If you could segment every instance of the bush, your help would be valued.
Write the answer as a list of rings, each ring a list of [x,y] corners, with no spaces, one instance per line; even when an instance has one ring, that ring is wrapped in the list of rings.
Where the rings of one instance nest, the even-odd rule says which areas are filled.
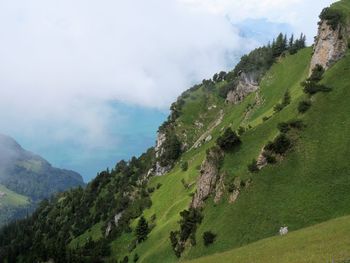
[[[323,75],[325,71],[323,67],[319,64],[318,64],[313,68],[311,76],[308,79],[308,80],[318,82],[321,80]]]
[[[326,20],[328,25],[331,26],[331,27],[334,31],[340,23],[342,19],[342,14],[338,11],[328,7],[326,8],[324,8],[319,16],[321,20]]]
[[[282,154],[286,152],[291,146],[292,144],[289,138],[283,133],[279,135],[278,135],[273,142],[268,143],[268,144],[265,148],[266,150],[271,151],[277,154]]]
[[[267,163],[272,164],[276,163],[277,162],[276,158],[272,153],[268,151],[264,151],[264,153],[263,154],[266,159]]]
[[[257,164],[257,162],[254,158],[252,161],[248,166],[248,170],[253,173],[254,173],[259,171]]]
[[[285,133],[289,131],[290,129],[289,124],[285,122],[281,122],[283,123],[278,123],[277,127],[278,129],[281,133]]]
[[[159,182],[156,187],[158,189],[162,186],[161,182],[160,184]]]
[[[305,113],[311,106],[311,102],[307,100],[304,100],[300,102],[298,106],[298,112],[301,113]]]
[[[135,253],[133,260],[133,262],[137,262],[139,259],[139,257],[137,253]]]
[[[136,234],[138,242],[141,242],[147,239],[147,236],[149,232],[149,228],[148,223],[144,217],[142,215],[138,222],[136,229]]]
[[[237,134],[230,128],[227,128],[222,136],[219,137],[216,142],[219,147],[225,151],[227,151],[231,150],[235,147],[239,145],[240,145],[241,141]]]
[[[208,246],[214,242],[216,237],[216,234],[215,234],[210,231],[207,231],[203,233],[203,237],[204,245],[207,246]]]
[[[182,171],[187,171],[188,169],[188,162],[186,161],[182,163],[181,166]]]

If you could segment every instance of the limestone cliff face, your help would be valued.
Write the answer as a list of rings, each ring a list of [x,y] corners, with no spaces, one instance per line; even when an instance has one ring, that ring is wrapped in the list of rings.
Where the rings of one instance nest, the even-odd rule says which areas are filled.
[[[350,34],[350,28],[339,24],[335,30],[329,25],[328,26],[327,21],[320,21],[319,26],[318,33],[315,41],[312,59],[311,58],[310,73],[311,73],[313,68],[318,64],[322,66],[325,69],[327,69],[337,61],[342,58],[345,54],[348,46],[348,37]]]
[[[163,155],[165,150],[164,147],[164,143],[166,140],[166,134],[160,131],[159,130],[157,137],[155,150],[156,160],[157,160],[155,165],[154,174],[157,176],[161,176],[168,172],[171,168],[171,166],[170,165],[164,166],[162,166],[159,160],[162,155]]]
[[[220,150],[215,150],[211,149],[208,153],[206,158],[201,165],[200,176],[197,182],[197,189],[195,195],[194,195],[190,206],[194,208],[199,208],[203,206],[205,199],[207,199],[211,193],[213,193],[215,190],[217,182],[220,176],[219,175],[220,162],[223,157],[223,152]]]
[[[242,72],[241,72],[239,76],[239,78],[237,86],[227,94],[227,96],[226,101],[234,104],[238,104],[249,94],[259,89],[259,86],[253,75],[254,74],[249,74]]]

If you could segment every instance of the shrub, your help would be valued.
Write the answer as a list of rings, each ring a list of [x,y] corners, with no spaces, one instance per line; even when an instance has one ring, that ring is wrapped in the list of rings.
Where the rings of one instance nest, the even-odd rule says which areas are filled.
[[[259,170],[257,164],[257,162],[254,158],[250,164],[248,164],[248,170],[253,173],[258,172]]]
[[[334,31],[340,23],[342,19],[342,14],[338,11],[328,7],[326,8],[324,8],[319,16],[321,20],[326,20],[328,25],[331,26],[331,27]]]
[[[137,262],[139,259],[139,257],[137,253],[135,253],[133,260],[133,262]]]
[[[304,92],[308,94],[313,95],[319,92],[328,92],[332,90],[330,88],[325,86],[326,85],[319,84],[314,81],[305,81],[300,84],[304,87]]]
[[[298,112],[301,113],[305,113],[311,106],[311,102],[308,100],[304,100],[300,102],[298,106]]]
[[[188,162],[186,161],[182,163],[181,166],[182,171],[187,171],[188,169]]]
[[[160,184],[159,182],[156,187],[158,189],[162,186],[161,182]]]
[[[208,246],[214,242],[216,237],[216,234],[215,234],[210,231],[207,231],[203,233],[203,237],[204,245],[207,246]]]
[[[278,129],[281,133],[285,133],[289,131],[290,129],[289,124],[285,122],[281,122],[283,123],[278,123],[277,127]]]
[[[307,79],[310,81],[312,81],[319,82],[321,80],[323,75],[325,71],[323,67],[319,64],[318,64],[313,68],[311,76]]]
[[[287,134],[281,133],[283,134],[278,135],[273,142],[268,143],[268,144],[265,148],[266,150],[271,151],[277,154],[282,154],[286,152],[291,146],[292,144],[290,140],[286,135]]]
[[[136,229],[136,234],[138,242],[141,242],[147,239],[147,236],[149,232],[149,228],[148,223],[144,217],[142,215],[138,222]]]
[[[237,134],[230,128],[227,128],[222,136],[219,137],[216,142],[218,146],[222,149],[226,151],[231,150],[236,146],[240,145],[241,141]]]
[[[272,164],[276,163],[277,161],[275,156],[269,151],[264,151],[264,153],[263,154],[266,159],[267,163]]]
[[[286,91],[284,94],[283,98],[282,103],[279,103],[274,106],[274,111],[277,112],[281,111],[283,108],[290,104],[291,100],[291,97],[289,91]]]
[[[241,126],[239,127],[237,132],[239,133],[237,134],[241,136],[243,133],[244,135],[245,129],[245,128]]]

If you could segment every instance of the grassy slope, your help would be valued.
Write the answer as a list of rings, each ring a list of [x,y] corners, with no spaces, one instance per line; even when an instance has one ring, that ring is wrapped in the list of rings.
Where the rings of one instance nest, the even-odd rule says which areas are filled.
[[[204,219],[198,230],[197,237],[198,243],[196,247],[188,249],[184,257],[189,259],[245,245],[263,238],[275,235],[281,225],[287,224],[292,231],[339,216],[350,214],[350,207],[346,205],[350,199],[350,165],[346,158],[350,153],[349,140],[346,135],[350,133],[350,123],[346,117],[350,112],[350,106],[344,98],[350,95],[350,90],[347,86],[350,81],[350,76],[345,76],[344,72],[350,70],[350,59],[346,58],[327,72],[324,82],[335,90],[330,93],[316,95],[312,109],[303,117],[308,126],[302,133],[297,146],[282,163],[268,167],[255,176],[247,172],[246,165],[253,158],[257,156],[262,146],[277,134],[276,126],[278,122],[294,118],[298,115],[296,108],[299,100],[304,96],[299,85],[300,81],[306,77],[310,55],[310,49],[306,49],[295,56],[291,56],[273,67],[262,84],[261,94],[266,102],[251,115],[251,123],[255,126],[242,137],[243,143],[239,151],[226,157],[223,169],[229,172],[230,176],[253,177],[253,184],[244,191],[234,205],[230,205],[225,198],[216,206],[209,200],[204,213]],[[149,217],[154,213],[158,216],[157,225],[146,242],[137,247],[136,251],[144,262],[171,262],[176,260],[171,251],[168,239],[169,232],[177,227],[178,213],[189,205],[190,198],[180,182],[182,177],[191,183],[198,174],[195,167],[203,160],[205,145],[195,156],[188,172],[184,173],[176,170],[166,176],[154,179],[154,183],[159,182],[164,185],[153,195],[153,206],[145,215]],[[286,89],[289,89],[293,97],[292,104],[266,122],[261,123],[262,116],[271,114],[271,107],[279,101]],[[232,124],[237,127],[242,118],[242,114],[250,99],[246,101],[228,113],[223,122],[218,128]],[[218,242],[206,249],[201,242],[201,234],[207,230],[211,230],[218,234]],[[183,158],[187,158],[193,154],[187,153]]]
[[[215,254],[188,262],[193,263],[226,262],[253,263],[292,263],[290,262],[306,263],[333,262],[343,262],[350,259],[350,217],[346,216],[332,220],[297,231],[291,232],[287,235],[282,237],[278,236],[265,239],[248,245],[241,248],[235,249],[219,254]]]
[[[293,56],[289,56],[282,62],[273,67],[264,81],[260,92],[266,102],[255,110],[261,113],[252,114],[248,123],[257,126],[247,132],[243,137],[243,146],[238,153],[227,156],[224,167],[232,175],[238,174],[242,177],[250,176],[247,172],[246,164],[253,158],[257,156],[263,144],[269,139],[273,138],[277,133],[276,125],[280,120],[296,114],[295,108],[297,103],[296,98],[294,105],[288,106],[285,110],[268,121],[262,124],[262,116],[270,113],[271,109],[282,97],[286,89],[290,89],[293,96],[301,96],[299,82],[304,78],[307,71],[311,50],[306,49]],[[214,140],[198,149],[185,153],[182,159],[189,160],[189,170],[184,173],[177,167],[166,176],[153,178],[151,184],[161,183],[162,187],[152,195],[153,206],[144,213],[149,218],[155,213],[157,217],[156,226],[152,231],[147,241],[137,247],[135,251],[141,256],[141,261],[148,262],[172,262],[176,261],[169,243],[169,231],[176,229],[180,211],[187,208],[191,198],[189,194],[195,190],[195,186],[188,190],[184,189],[181,182],[182,177],[190,183],[195,181],[199,173],[196,167],[201,163],[205,156],[205,150],[213,144]],[[244,211],[243,206],[229,205],[224,199],[221,205],[214,206],[209,203],[205,212],[205,218],[199,230],[199,234],[209,228],[215,230],[221,237],[219,242],[210,249],[203,249],[200,243],[185,256],[189,258],[216,251],[220,251],[240,245],[241,239],[237,237],[232,239],[232,231],[244,232],[251,224],[242,224],[238,227],[232,227],[233,219],[226,214],[236,214],[237,210]],[[242,120],[249,103],[253,103],[255,95],[253,94],[238,106],[227,105],[225,109],[225,119],[213,132],[214,137],[218,136],[222,127],[232,126],[237,128]],[[115,250],[115,256],[122,255],[127,252],[125,246],[118,240],[114,242],[113,248],[120,248]],[[252,233],[252,238],[246,242],[250,242],[271,235],[271,230],[266,233]],[[132,240],[132,234],[125,234],[122,239],[124,244]],[[287,77],[289,75],[289,81],[279,86]],[[236,216],[236,223],[240,221],[241,216]],[[223,229],[218,229],[220,224]],[[267,100],[269,103],[266,107]]]
[[[1,206],[9,206],[14,207],[23,206],[29,204],[29,202],[28,198],[22,195],[16,193],[6,188],[5,186],[1,185],[0,186],[0,192],[2,192],[6,194],[4,197],[0,198],[0,208],[1,210]]]

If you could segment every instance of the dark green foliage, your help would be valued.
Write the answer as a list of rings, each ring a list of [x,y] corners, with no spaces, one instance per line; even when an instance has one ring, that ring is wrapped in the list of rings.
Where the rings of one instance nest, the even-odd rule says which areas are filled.
[[[122,263],[128,263],[129,261],[129,260],[128,256],[125,256],[121,262]]]
[[[241,126],[239,127],[237,132],[239,136],[243,135],[245,133],[246,129],[243,127]]]
[[[317,83],[322,79],[322,77],[324,71],[323,67],[320,65],[316,65],[314,69],[313,68],[312,73],[310,77],[301,83],[301,84],[304,88],[304,92],[311,95],[315,94],[319,92],[327,92],[331,91],[331,88],[325,86],[325,85]]]
[[[286,136],[287,135],[283,133],[279,135],[278,135],[273,142],[268,143],[265,147],[266,150],[273,152],[277,154],[284,154],[292,145],[291,140]]]
[[[309,81],[313,81],[318,82],[321,80],[323,75],[325,71],[323,67],[321,65],[317,64],[312,71],[311,75],[308,79]]]
[[[264,151],[263,155],[266,159],[267,163],[272,164],[276,163],[277,162],[276,158],[272,153],[268,151]]]
[[[203,218],[203,217],[199,209],[191,208],[188,210],[183,210],[180,214],[181,218],[179,222],[180,227],[180,231],[171,231],[170,235],[170,239],[172,247],[176,256],[180,257],[184,249],[184,245],[186,241],[190,238],[192,246],[196,244],[195,235],[197,229],[197,225],[201,223]]]
[[[272,48],[272,56],[275,57],[275,58],[280,56],[287,48],[287,40],[285,36],[284,37],[282,33],[280,33],[276,39],[276,40],[273,41]]]
[[[169,129],[166,133],[166,138],[164,142],[162,147],[164,150],[160,158],[160,162],[162,166],[166,166],[171,165],[177,160],[181,153],[181,143],[177,137],[174,130],[173,129]]]
[[[149,232],[149,228],[148,223],[144,217],[142,215],[138,222],[136,229],[136,235],[138,242],[142,242],[142,241],[146,240]]]
[[[224,133],[224,134],[219,137],[218,138],[216,142],[219,147],[225,151],[227,151],[231,150],[242,143],[239,137],[231,128],[227,128]]]
[[[182,171],[187,171],[188,169],[188,162],[186,161],[182,163],[181,166]]]
[[[117,164],[115,169],[103,171],[84,189],[79,188],[59,194],[48,200],[43,201],[33,215],[23,220],[15,222],[0,230],[0,258],[15,263],[20,257],[27,259],[23,262],[44,262],[51,258],[56,262],[101,262],[109,253],[110,242],[124,232],[130,231],[129,223],[131,219],[139,217],[144,209],[150,207],[151,202],[146,186],[138,186],[138,180],[146,174],[153,166],[155,156],[152,148],[138,158],[133,158],[128,162],[122,161]],[[68,245],[72,239],[80,235],[97,223],[104,222],[102,230],[104,234],[107,223],[114,219],[115,214],[123,212],[117,226],[113,228],[107,239],[103,238],[97,241],[89,240],[77,248],[69,249]],[[138,189],[131,199],[128,195]],[[93,207],[95,212],[91,213]]]
[[[281,122],[283,123],[278,123],[277,127],[281,133],[285,133],[289,131],[290,129],[289,124],[285,122]]]
[[[289,105],[291,101],[291,97],[288,90],[284,94],[282,102],[275,105],[274,107],[274,111],[277,112],[281,111],[284,108],[288,105]]]
[[[251,173],[255,173],[259,171],[257,164],[257,162],[254,158],[251,163],[248,165],[248,169]]]
[[[215,241],[217,235],[211,232],[211,231],[207,231],[203,233],[203,238],[204,244],[205,246],[209,246],[211,244]]]
[[[158,189],[162,186],[161,182],[160,184],[159,182],[156,187]]]
[[[312,104],[311,105],[311,101],[308,100],[304,100],[300,102],[298,106],[298,112],[300,113],[304,113],[310,108]]]
[[[323,9],[319,17],[321,20],[325,20],[327,21],[327,25],[331,26],[332,29],[335,30],[341,22],[342,20],[342,14],[337,10],[328,7]]]
[[[137,253],[135,253],[133,258],[133,262],[137,262],[139,259],[139,257]]]

